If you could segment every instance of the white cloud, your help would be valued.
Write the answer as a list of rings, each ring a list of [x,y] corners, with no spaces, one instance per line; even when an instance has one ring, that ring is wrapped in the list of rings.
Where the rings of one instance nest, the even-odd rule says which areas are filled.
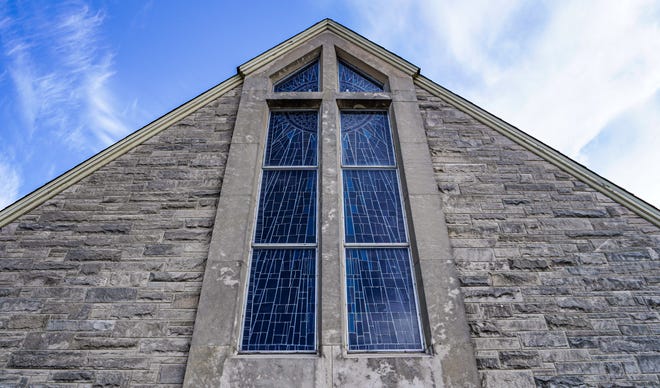
[[[490,1],[442,2],[428,0],[404,6],[404,13],[388,12],[378,14],[374,6],[358,1],[355,7],[365,25],[356,27],[371,38],[421,66],[423,73],[573,158],[589,163],[589,158],[581,150],[615,118],[641,104],[660,90],[660,3],[648,1],[550,1],[546,2]],[[658,206],[657,196],[645,181],[653,180],[660,161],[659,153],[652,148],[653,142],[644,142],[636,149],[630,148],[618,150],[622,168],[609,168],[604,175]],[[652,124],[653,109],[635,109],[635,121],[642,123],[637,135],[648,139],[657,137],[658,131]],[[378,9],[390,9],[401,3],[394,1],[388,4],[379,1]],[[644,161],[628,162],[641,155],[648,155]],[[395,28],[386,28],[393,21]]]
[[[16,201],[18,197],[19,188],[21,183],[19,175],[15,168],[14,168],[9,164],[0,160],[0,210]]]
[[[39,131],[39,136],[49,136],[65,147],[76,150],[95,151],[112,143],[128,133],[109,88],[109,81],[113,74],[113,54],[103,46],[99,31],[105,18],[101,12],[93,12],[85,5],[66,3],[59,6],[49,7],[46,13],[27,14],[16,18],[5,17],[0,24],[0,31],[3,35],[4,53],[8,60],[8,71],[15,87],[24,124],[29,138]]]

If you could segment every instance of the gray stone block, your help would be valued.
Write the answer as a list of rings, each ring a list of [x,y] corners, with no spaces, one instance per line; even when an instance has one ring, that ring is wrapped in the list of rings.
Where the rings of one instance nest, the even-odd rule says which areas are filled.
[[[644,373],[660,373],[660,355],[656,354],[650,355],[641,355],[636,357],[640,370]]]
[[[543,348],[567,347],[568,345],[565,335],[563,333],[547,332],[523,332],[518,334],[522,344],[526,347]]]
[[[24,312],[37,311],[41,309],[43,305],[43,301],[38,299],[18,298],[4,298],[0,300],[0,312]]]
[[[582,378],[574,376],[535,376],[534,379],[537,388],[557,388],[562,387],[587,388],[588,386]]]
[[[185,370],[185,365],[163,365],[160,369],[159,374],[159,378],[158,382],[162,384],[182,384],[184,380]]]
[[[528,369],[540,366],[541,362],[538,352],[532,351],[503,351],[499,353],[499,359],[502,366],[506,369]]]
[[[61,351],[54,350],[52,351],[18,351],[12,353],[7,364],[9,368],[21,368],[40,369],[45,368],[72,369],[82,367],[86,365],[86,356],[83,352]]]
[[[95,376],[94,372],[86,371],[65,371],[63,372],[57,372],[52,375],[52,380],[56,382],[66,382],[87,381],[93,381]]]
[[[106,303],[135,300],[137,296],[137,289],[133,288],[90,288],[87,292],[85,302],[92,303]]]
[[[501,388],[505,387],[510,388],[527,388],[535,386],[533,375],[531,371],[519,370],[521,371],[486,371],[482,373],[482,386],[485,388]]]
[[[66,260],[75,261],[117,261],[121,259],[121,251],[112,249],[84,249],[73,249],[68,252],[65,257]]]

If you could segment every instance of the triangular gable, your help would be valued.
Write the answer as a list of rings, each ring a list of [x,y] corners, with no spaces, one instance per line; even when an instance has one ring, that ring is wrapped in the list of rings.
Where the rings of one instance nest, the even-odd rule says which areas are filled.
[[[4,209],[0,213],[0,227],[4,226],[92,173],[211,101],[241,83],[243,76],[259,70],[273,60],[292,51],[323,32],[329,31],[352,43],[396,68],[414,77],[416,84],[458,109],[498,132],[532,152],[588,184],[595,189],[617,201],[632,211],[656,225],[660,227],[660,210],[536,139],[421,75],[418,67],[345,27],[330,19],[325,19],[238,67],[238,75],[232,77],[142,128],[58,177]]]

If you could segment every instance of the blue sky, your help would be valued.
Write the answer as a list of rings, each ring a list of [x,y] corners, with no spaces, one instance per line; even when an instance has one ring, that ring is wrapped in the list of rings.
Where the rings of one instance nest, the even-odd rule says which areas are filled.
[[[283,2],[160,1],[16,1],[0,2],[0,208],[8,205],[120,139],[236,73],[237,66],[328,16],[421,67],[423,74],[582,163],[654,205],[660,206],[660,29],[660,1],[434,1],[344,1]]]

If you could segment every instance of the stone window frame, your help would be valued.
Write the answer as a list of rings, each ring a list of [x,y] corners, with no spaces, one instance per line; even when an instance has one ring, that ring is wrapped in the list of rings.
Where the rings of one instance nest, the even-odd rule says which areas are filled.
[[[244,76],[242,92],[215,221],[192,340],[185,383],[192,386],[202,381],[217,382],[223,366],[233,358],[286,358],[291,360],[323,357],[333,354],[342,358],[432,357],[441,369],[445,381],[476,381],[476,367],[457,272],[453,263],[440,195],[435,182],[426,135],[418,105],[414,80],[417,74],[407,73],[331,32],[323,32]],[[317,215],[321,224],[318,249],[319,295],[317,321],[317,354],[242,354],[238,353],[243,304],[249,254],[263,146],[270,108],[319,108],[320,128],[319,178],[321,205]],[[339,109],[365,109],[387,109],[396,146],[402,192],[407,218],[426,351],[422,353],[348,353],[345,339],[346,327],[343,271],[340,267],[342,244],[340,221],[339,168],[325,168],[339,165]],[[337,60],[338,56],[378,80],[379,74],[386,75],[384,93],[350,93],[338,91]],[[305,65],[316,57],[320,58],[320,92],[273,92],[273,83]]]

